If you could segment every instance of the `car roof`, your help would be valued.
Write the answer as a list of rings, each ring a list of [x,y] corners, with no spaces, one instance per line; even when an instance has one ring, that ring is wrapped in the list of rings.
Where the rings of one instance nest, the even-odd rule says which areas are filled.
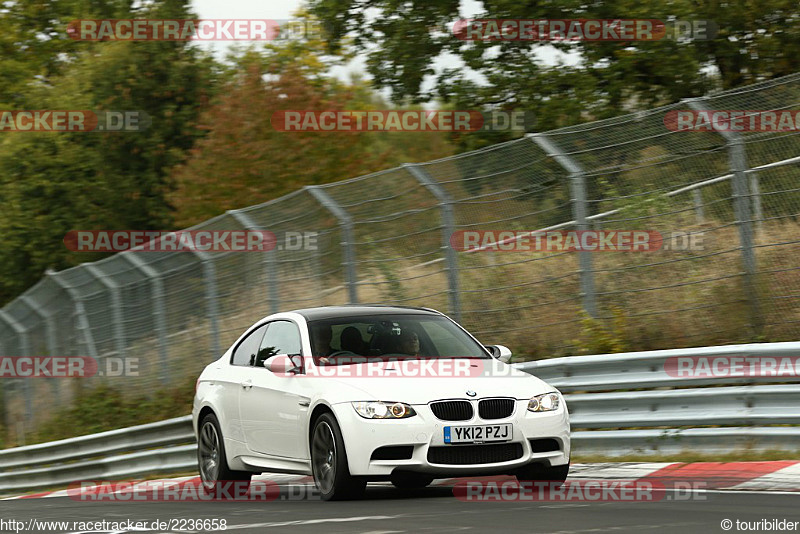
[[[333,306],[319,307],[295,310],[293,312],[301,315],[308,321],[341,318],[355,316],[373,316],[398,314],[427,315],[442,315],[437,311],[429,308],[379,305],[345,305],[341,306]]]

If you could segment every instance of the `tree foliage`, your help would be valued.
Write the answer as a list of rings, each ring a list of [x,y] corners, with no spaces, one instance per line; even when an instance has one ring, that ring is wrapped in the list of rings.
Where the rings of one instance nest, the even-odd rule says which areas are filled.
[[[76,42],[66,36],[67,23],[76,19],[127,18],[177,19],[194,17],[186,0],[13,0],[0,9],[0,48],[5,56],[0,68],[0,110],[62,110],[139,111],[149,116],[149,128],[140,132],[5,132],[0,138],[0,203],[0,234],[5,238],[0,260],[0,303],[4,303],[38,281],[48,268],[58,270],[100,258],[103,254],[69,252],[62,242],[68,230],[168,230],[199,222],[228,210],[271,199],[305,185],[335,181],[399,164],[451,155],[454,149],[445,134],[425,132],[415,133],[285,133],[274,130],[269,121],[274,110],[379,109],[388,105],[360,77],[347,84],[329,75],[330,67],[352,59],[345,46],[331,55],[320,38],[270,43],[266,47],[237,50],[222,64],[188,42]]]
[[[0,214],[0,233],[6,240],[0,260],[0,302],[4,302],[37,281],[47,268],[61,269],[77,263],[98,259],[92,255],[70,253],[63,245],[63,237],[70,229],[161,229],[171,225],[173,215],[166,196],[172,188],[169,169],[180,162],[202,132],[195,127],[197,114],[210,97],[216,70],[212,61],[186,42],[75,42],[66,37],[65,28],[70,20],[103,16],[114,17],[184,18],[191,16],[185,1],[160,0],[133,7],[134,2],[51,2],[27,0],[12,3],[9,10],[0,14],[0,23],[3,46],[15,46],[13,57],[23,66],[10,68],[17,75],[0,87],[0,99],[5,100],[5,109],[34,109],[120,111],[140,111],[150,117],[150,127],[142,132],[5,132],[0,139],[0,198],[4,208]]]
[[[433,98],[479,108],[524,109],[537,113],[538,131],[672,102],[717,88],[726,89],[795,72],[800,66],[800,6],[793,0],[737,1],[732,2],[676,0],[672,2],[609,0],[587,3],[576,0],[557,2],[490,0],[483,1],[484,12],[472,18],[511,19],[607,19],[712,20],[721,28],[714,39],[703,41],[668,38],[656,41],[606,42],[461,41],[453,35],[453,25],[459,17],[459,0],[366,0],[311,0],[309,9],[331,27],[332,48],[341,38],[352,38],[357,48],[368,55],[368,69],[378,86],[390,88],[395,101],[427,101]],[[541,58],[546,49],[573,54],[578,63],[550,65]],[[447,52],[462,61],[463,66],[434,72],[434,59]],[[423,82],[436,78],[430,89]]]
[[[197,143],[186,163],[176,168],[174,176],[177,188],[170,198],[177,211],[178,226],[187,226],[215,216],[225,210],[240,208],[273,199],[304,186],[341,180],[408,162],[449,156],[455,151],[445,132],[284,132],[275,129],[271,123],[274,112],[281,110],[330,111],[383,109],[389,105],[356,75],[349,84],[330,76],[329,68],[350,58],[347,54],[330,55],[326,53],[326,43],[318,39],[267,45],[264,49],[247,49],[230,58],[233,64],[219,97],[201,118],[201,127],[207,130],[207,135]]]

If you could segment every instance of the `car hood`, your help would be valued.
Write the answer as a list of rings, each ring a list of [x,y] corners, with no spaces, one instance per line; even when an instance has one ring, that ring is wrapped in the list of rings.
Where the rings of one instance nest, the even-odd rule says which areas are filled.
[[[481,368],[479,372],[473,370],[468,376],[396,376],[391,373],[374,373],[369,376],[362,366],[375,364],[353,364],[339,375],[349,375],[326,378],[328,392],[332,398],[328,399],[333,402],[343,402],[363,400],[377,400],[415,404],[425,404],[434,400],[456,398],[470,398],[467,392],[474,392],[474,398],[499,397],[511,397],[519,399],[527,399],[535,395],[557,390],[538,378],[501,362],[493,361],[490,368]],[[382,369],[391,364],[378,364]]]

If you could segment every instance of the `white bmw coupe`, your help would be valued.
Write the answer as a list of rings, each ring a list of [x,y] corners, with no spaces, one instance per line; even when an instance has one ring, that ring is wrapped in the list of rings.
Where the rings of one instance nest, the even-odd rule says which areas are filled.
[[[305,309],[271,315],[255,323],[216,361],[206,367],[198,379],[192,414],[198,442],[198,465],[204,489],[212,494],[230,480],[246,486],[252,474],[273,472],[311,474],[324,500],[356,498],[363,494],[367,482],[389,480],[399,488],[419,488],[430,484],[434,478],[513,474],[520,480],[563,482],[568,475],[570,456],[569,414],[563,397],[554,387],[507,364],[512,353],[503,346],[484,346],[450,318],[432,309],[379,306],[345,306]]]

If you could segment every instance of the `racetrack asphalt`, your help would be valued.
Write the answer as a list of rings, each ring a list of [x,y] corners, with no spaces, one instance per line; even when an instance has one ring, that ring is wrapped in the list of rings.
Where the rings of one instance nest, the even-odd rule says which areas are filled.
[[[0,520],[14,519],[25,523],[21,532],[213,532],[222,530],[190,530],[177,528],[136,530],[56,529],[52,526],[31,524],[29,520],[80,522],[105,520],[111,522],[195,519],[225,519],[227,532],[346,533],[510,532],[539,533],[641,532],[646,531],[692,533],[726,532],[720,525],[726,518],[734,522],[729,532],[738,532],[736,521],[790,520],[800,522],[800,494],[774,491],[703,490],[679,492],[669,491],[657,502],[467,502],[455,498],[452,485],[441,485],[413,491],[403,491],[386,484],[370,485],[363,500],[340,502],[322,502],[310,484],[281,484],[281,495],[271,502],[106,502],[76,501],[71,497],[0,501]],[[2,532],[16,531],[0,522]],[[777,530],[758,528],[756,532]]]

